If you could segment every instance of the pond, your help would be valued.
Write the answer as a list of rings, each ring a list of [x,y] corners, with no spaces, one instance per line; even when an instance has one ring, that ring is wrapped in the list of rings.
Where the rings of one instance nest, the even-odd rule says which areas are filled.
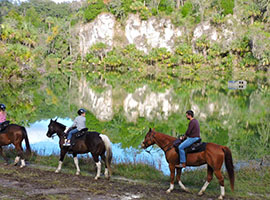
[[[108,136],[113,144],[114,163],[127,162],[136,163],[141,162],[153,165],[168,175],[168,167],[164,157],[164,153],[156,147],[152,149],[150,154],[139,147],[150,127],[160,132],[175,136],[185,133],[188,123],[185,117],[185,112],[191,108],[195,113],[195,117],[200,123],[202,141],[228,146],[232,151],[234,159],[239,161],[253,159],[258,159],[270,154],[269,138],[270,126],[269,122],[270,116],[270,99],[269,80],[255,79],[249,81],[243,90],[228,88],[228,81],[224,80],[219,81],[215,80],[194,82],[186,81],[177,82],[165,87],[153,87],[151,83],[116,85],[99,78],[90,76],[78,78],[56,74],[51,74],[37,80],[33,79],[25,82],[0,83],[0,102],[7,105],[8,120],[27,127],[30,142],[32,146],[38,153],[46,155],[53,153],[57,155],[59,151],[57,137],[50,139],[46,137],[47,128],[50,119],[58,118],[65,126],[70,126],[79,108],[87,108],[87,126],[89,130],[99,132]]]

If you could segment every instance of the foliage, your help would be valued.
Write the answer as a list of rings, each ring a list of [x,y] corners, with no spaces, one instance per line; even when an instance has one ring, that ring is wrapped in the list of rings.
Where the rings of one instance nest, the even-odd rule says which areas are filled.
[[[231,14],[233,14],[234,4],[234,0],[221,0],[220,2],[220,6],[222,10],[222,14],[226,16],[226,15]]]
[[[186,1],[184,5],[181,9],[180,11],[182,15],[184,18],[187,17],[187,16],[192,14],[193,6],[191,2],[190,1]]]
[[[106,10],[106,6],[103,1],[104,0],[89,0],[87,1],[88,5],[86,9],[85,7],[84,14],[84,18],[86,22],[92,21],[94,19],[102,12],[106,11],[107,9]]]
[[[164,12],[168,15],[173,12],[173,11],[175,7],[175,2],[171,0],[160,0],[159,7],[158,5],[158,9],[160,12]]]
[[[140,14],[140,18],[143,20],[147,20],[152,14],[151,13],[145,5],[140,1],[137,1],[133,2],[130,6],[131,10],[139,13]]]

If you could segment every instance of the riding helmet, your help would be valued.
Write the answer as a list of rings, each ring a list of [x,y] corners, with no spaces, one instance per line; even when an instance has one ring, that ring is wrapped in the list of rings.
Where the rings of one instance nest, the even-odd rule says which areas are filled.
[[[0,109],[4,111],[5,111],[6,107],[4,104],[0,104]]]
[[[77,113],[79,114],[77,115],[80,115],[87,112],[86,111],[86,110],[82,108],[80,109],[79,109]]]

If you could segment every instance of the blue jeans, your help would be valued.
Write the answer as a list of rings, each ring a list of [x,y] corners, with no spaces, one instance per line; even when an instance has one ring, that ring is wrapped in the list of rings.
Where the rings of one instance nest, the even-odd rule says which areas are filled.
[[[70,140],[73,134],[78,132],[78,129],[76,128],[72,130],[68,133],[68,135],[67,139]]]
[[[180,144],[178,148],[179,148],[180,158],[180,163],[186,163],[186,157],[184,149],[190,146],[201,138],[197,137],[192,138],[188,137],[185,141]]]

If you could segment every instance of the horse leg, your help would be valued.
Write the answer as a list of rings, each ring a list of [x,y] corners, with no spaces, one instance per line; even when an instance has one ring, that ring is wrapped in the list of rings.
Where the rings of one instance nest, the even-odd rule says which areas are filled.
[[[55,173],[59,173],[62,167],[63,161],[65,156],[67,152],[67,150],[63,150],[61,149],[60,157],[58,166],[55,172]]]
[[[209,165],[207,165],[207,174],[208,172],[207,176],[207,180],[203,186],[198,194],[200,196],[204,194],[204,192],[213,178],[213,168]]]
[[[170,186],[168,190],[167,189],[166,193],[170,193],[174,188],[174,184],[175,172],[175,165],[170,163],[169,165],[170,173]]]
[[[189,192],[188,188],[185,187],[181,181],[181,176],[182,168],[177,168],[176,171],[177,169],[177,173],[176,177],[179,185],[181,189],[183,189],[185,192]]]
[[[0,145],[0,155],[4,158],[5,162],[5,166],[6,165],[8,164],[8,160],[6,156],[4,155],[2,147]]]
[[[218,199],[223,199],[225,196],[224,180],[224,177],[223,177],[220,169],[214,171],[216,177],[218,178],[220,186],[221,192],[220,197],[219,195]]]
[[[100,177],[101,169],[101,162],[99,160],[98,155],[96,155],[92,154],[92,156],[96,164],[97,169],[97,173],[95,177],[95,181],[96,180]]]
[[[101,157],[105,164],[105,169],[104,173],[105,177],[109,179],[110,178],[107,166],[106,162],[106,158],[105,153],[101,155]]]
[[[73,153],[74,164],[75,164],[77,171],[76,170],[76,175],[80,175],[79,160],[78,162],[77,154]]]
[[[15,146],[16,152],[17,150],[17,155],[14,162],[15,167],[18,163],[21,157],[21,163],[20,168],[26,167],[25,166],[25,161],[23,155],[23,151],[22,147],[20,143],[14,144]]]

